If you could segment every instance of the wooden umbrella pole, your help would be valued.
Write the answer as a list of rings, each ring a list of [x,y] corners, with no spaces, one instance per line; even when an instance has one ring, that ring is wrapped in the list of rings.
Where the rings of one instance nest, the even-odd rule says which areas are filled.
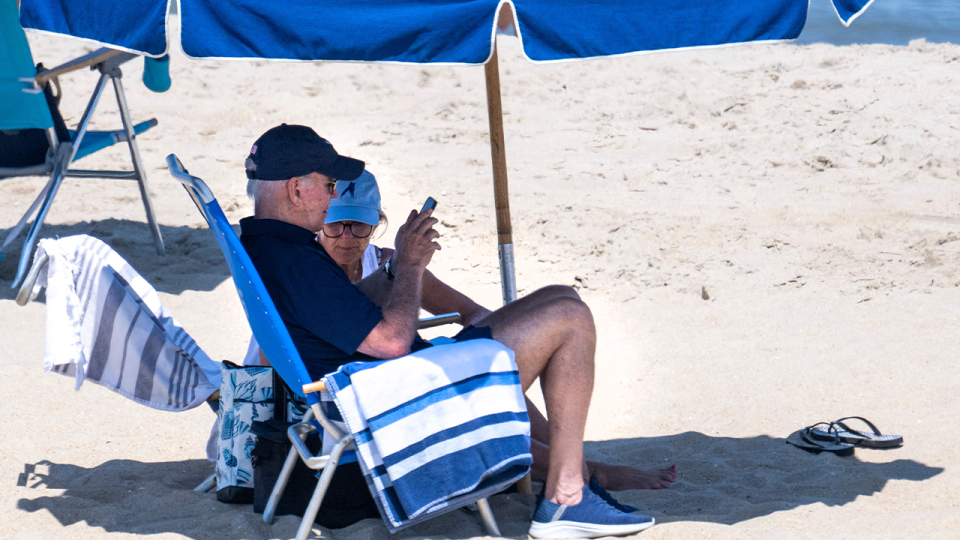
[[[485,73],[492,160],[500,269],[504,305],[517,299],[511,220],[509,205],[509,196],[501,99],[497,49],[495,43],[492,57],[485,67]]]
[[[504,305],[517,299],[512,234],[512,227],[510,215],[508,181],[505,152],[505,146],[497,49],[495,43],[492,57],[485,67],[485,73],[492,160],[500,269]],[[529,473],[517,482],[518,493],[532,494],[531,477]]]

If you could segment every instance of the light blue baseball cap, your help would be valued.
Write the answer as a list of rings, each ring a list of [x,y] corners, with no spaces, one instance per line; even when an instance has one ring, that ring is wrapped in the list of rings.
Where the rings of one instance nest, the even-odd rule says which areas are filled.
[[[329,223],[341,221],[355,221],[377,226],[380,222],[381,199],[377,182],[373,174],[365,170],[356,180],[342,180],[337,182],[338,198],[331,200],[325,222]]]

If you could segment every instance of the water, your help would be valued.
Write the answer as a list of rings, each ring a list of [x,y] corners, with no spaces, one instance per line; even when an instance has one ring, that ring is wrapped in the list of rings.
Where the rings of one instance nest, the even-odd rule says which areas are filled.
[[[877,0],[858,18],[848,27],[844,27],[837,16],[830,0],[811,0],[807,23],[796,43],[803,44],[823,42],[839,45],[881,43],[895,45],[906,45],[911,40],[923,38],[930,42],[960,43],[960,0]]]

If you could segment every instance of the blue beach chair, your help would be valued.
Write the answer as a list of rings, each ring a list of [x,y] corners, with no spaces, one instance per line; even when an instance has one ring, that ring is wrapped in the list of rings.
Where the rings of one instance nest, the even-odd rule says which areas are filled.
[[[288,436],[293,445],[264,511],[263,520],[270,524],[298,457],[310,469],[323,471],[303,517],[296,538],[302,540],[307,538],[338,464],[347,462],[354,443],[349,433],[344,433],[331,422],[322,410],[319,393],[325,389],[323,382],[313,382],[288,332],[250,259],[211,191],[202,180],[189,174],[176,156],[171,154],[167,158],[168,167],[172,175],[181,182],[214,233],[218,243],[225,256],[252,331],[262,350],[272,366],[292,391],[305,398],[310,407],[302,422],[289,427]],[[325,430],[337,440],[329,454],[313,454],[306,445],[305,439],[312,431],[321,433]],[[480,499],[476,503],[488,534],[495,536],[501,535],[486,499]],[[420,321],[420,329],[459,321],[459,314],[446,314]]]
[[[50,176],[48,182],[17,225],[13,227],[0,247],[0,252],[19,236],[34,212],[38,212],[24,242],[13,287],[17,288],[25,276],[39,231],[62,181],[66,177],[137,180],[157,254],[164,255],[164,248],[147,185],[145,173],[135,136],[158,124],[155,118],[133,126],[122,84],[120,65],[138,56],[105,47],[50,70],[38,71],[34,64],[25,33],[19,23],[19,13],[15,2],[1,1],[0,6],[0,179],[22,176]],[[67,130],[57,109],[57,98],[53,97],[52,86],[59,87],[58,75],[88,67],[100,72],[100,78],[75,131]],[[71,162],[119,142],[126,142],[130,151],[133,171],[80,170],[68,168]],[[113,84],[124,130],[104,132],[88,130],[89,121],[108,82]],[[153,91],[163,91],[170,87],[166,60],[146,59],[144,80]]]

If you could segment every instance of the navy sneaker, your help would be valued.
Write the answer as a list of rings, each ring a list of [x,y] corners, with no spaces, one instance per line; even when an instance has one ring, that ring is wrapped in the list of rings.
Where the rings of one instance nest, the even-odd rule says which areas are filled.
[[[573,506],[555,504],[544,498],[538,504],[529,533],[533,538],[590,538],[625,535],[637,533],[654,525],[655,521],[653,517],[623,513],[609,505],[588,487],[584,485],[581,503]]]
[[[601,486],[594,476],[591,475],[588,486],[590,490],[611,506],[624,513],[632,513],[638,511],[638,508],[619,503],[614,497]]]

